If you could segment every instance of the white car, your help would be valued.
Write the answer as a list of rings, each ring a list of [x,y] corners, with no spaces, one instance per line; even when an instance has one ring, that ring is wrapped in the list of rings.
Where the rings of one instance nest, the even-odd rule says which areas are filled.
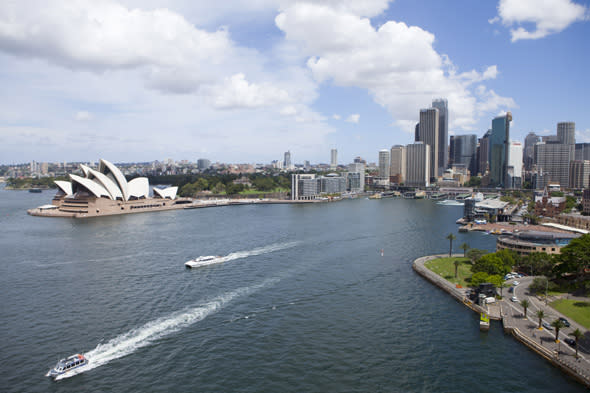
[[[518,302],[518,298],[516,296],[512,296],[510,300],[513,302]]]
[[[521,283],[518,281],[514,281],[513,284],[515,286],[519,285]]]

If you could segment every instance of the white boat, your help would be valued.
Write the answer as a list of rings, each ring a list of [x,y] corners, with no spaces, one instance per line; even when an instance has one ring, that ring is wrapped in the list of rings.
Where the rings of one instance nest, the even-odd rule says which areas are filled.
[[[83,355],[79,354],[75,354],[67,358],[59,360],[55,367],[49,371],[45,376],[54,378],[67,373],[71,371],[88,365],[88,360]]]
[[[224,257],[222,256],[201,256],[197,258],[186,262],[185,261],[185,266],[188,268],[195,268],[209,265],[222,262],[224,261]]]
[[[449,199],[437,202],[437,204],[441,205],[450,206],[463,206],[465,202],[461,201],[453,200],[447,200]]]

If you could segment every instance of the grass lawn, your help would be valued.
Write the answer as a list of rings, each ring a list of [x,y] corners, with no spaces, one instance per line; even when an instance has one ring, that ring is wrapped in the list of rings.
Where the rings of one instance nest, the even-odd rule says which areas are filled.
[[[472,275],[470,262],[469,258],[457,257],[445,257],[431,260],[425,263],[425,267],[454,284],[459,284],[464,287],[470,286],[466,279],[470,279]],[[458,260],[461,262],[458,267],[458,274],[456,279],[455,277],[455,270],[454,261]]]
[[[577,300],[561,299],[550,303],[550,306],[557,310],[571,319],[575,321],[583,326],[587,329],[590,329],[590,302],[582,302]]]

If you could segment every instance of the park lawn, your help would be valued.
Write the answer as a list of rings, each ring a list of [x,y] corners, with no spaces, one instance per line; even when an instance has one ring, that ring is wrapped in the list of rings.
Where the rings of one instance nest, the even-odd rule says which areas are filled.
[[[469,258],[457,257],[444,257],[431,260],[425,263],[425,267],[444,278],[448,281],[465,287],[469,286],[469,282],[466,280],[471,278],[472,274],[471,269],[471,264]],[[455,279],[455,270],[454,261],[458,260],[462,263],[458,266],[457,277]]]
[[[587,329],[590,329],[590,302],[584,302],[577,300],[564,299],[560,299],[550,303],[550,306],[583,326]]]

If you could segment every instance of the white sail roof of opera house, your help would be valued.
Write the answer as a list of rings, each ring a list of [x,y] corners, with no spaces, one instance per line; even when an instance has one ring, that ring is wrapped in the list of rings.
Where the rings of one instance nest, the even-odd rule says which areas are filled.
[[[67,197],[73,197],[80,191],[88,192],[98,198],[104,197],[113,200],[122,200],[127,201],[131,198],[149,198],[149,183],[148,179],[144,177],[140,177],[133,179],[128,182],[122,172],[113,164],[101,158],[98,171],[84,165],[79,165],[85,177],[71,174],[69,176],[72,182],[60,181],[54,182]],[[169,187],[163,190],[154,188],[154,196],[165,198],[176,199],[177,187]]]

